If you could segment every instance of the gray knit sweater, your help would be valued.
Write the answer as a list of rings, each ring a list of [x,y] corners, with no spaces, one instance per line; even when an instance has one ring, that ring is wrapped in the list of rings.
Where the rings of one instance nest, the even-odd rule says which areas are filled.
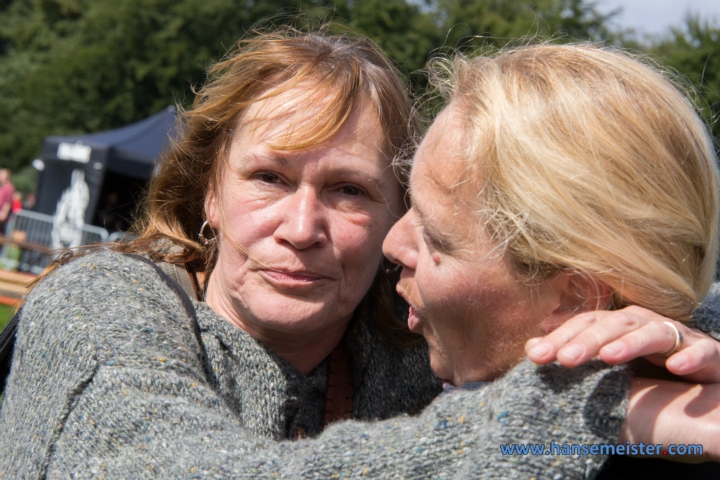
[[[627,385],[626,372],[593,363],[570,371],[556,366],[539,367],[525,361],[501,379],[478,391],[460,391],[439,397],[417,417],[404,416],[370,423],[347,421],[330,426],[317,439],[275,442],[291,435],[297,427],[316,434],[320,429],[326,367],[322,365],[306,378],[279,357],[200,303],[195,305],[203,339],[200,346],[177,295],[162,282],[151,266],[117,253],[101,251],[76,259],[50,275],[28,295],[19,329],[15,356],[0,415],[0,478],[237,478],[241,477],[338,478],[342,476],[396,478],[579,478],[592,477],[604,458],[600,456],[503,456],[498,445],[508,443],[614,443],[623,420]],[[417,349],[390,347],[376,337],[361,311],[346,335],[356,377],[355,416],[361,419],[382,418],[421,409],[439,390],[438,381],[428,374],[427,356]]]

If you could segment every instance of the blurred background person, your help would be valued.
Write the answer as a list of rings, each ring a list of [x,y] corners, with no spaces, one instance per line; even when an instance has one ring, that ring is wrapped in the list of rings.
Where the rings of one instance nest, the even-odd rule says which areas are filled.
[[[31,210],[33,209],[35,204],[36,196],[34,192],[31,192],[25,195],[22,208],[26,210]]]
[[[23,196],[22,192],[16,190],[13,194],[12,196],[11,209],[11,213],[15,213],[19,211],[23,208]]]
[[[6,169],[0,169],[0,234],[4,235],[5,233],[7,222],[12,212],[13,195],[15,191],[14,187],[11,181],[11,170],[4,168]]]

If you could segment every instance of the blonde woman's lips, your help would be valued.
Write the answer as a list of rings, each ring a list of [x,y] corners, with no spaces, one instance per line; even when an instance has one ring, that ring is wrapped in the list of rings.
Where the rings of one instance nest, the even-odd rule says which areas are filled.
[[[409,306],[408,324],[408,328],[412,331],[418,333],[419,327],[421,322],[421,318],[413,306]]]
[[[421,320],[420,316],[407,297],[404,289],[401,283],[396,284],[396,290],[399,295],[407,302],[409,306],[408,323],[408,328],[415,333],[420,333],[418,331]]]

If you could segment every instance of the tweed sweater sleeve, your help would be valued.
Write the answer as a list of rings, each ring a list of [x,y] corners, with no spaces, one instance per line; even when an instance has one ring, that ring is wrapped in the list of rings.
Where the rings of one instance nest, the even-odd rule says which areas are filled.
[[[341,475],[386,477],[580,478],[593,475],[603,458],[596,456],[503,456],[498,448],[500,443],[606,443],[615,441],[623,420],[627,383],[624,371],[593,364],[571,370],[522,363],[502,379],[477,392],[462,391],[440,397],[418,417],[403,417],[374,423],[346,422],[330,427],[318,439],[279,443],[251,436],[207,379],[197,341],[176,295],[158,280],[151,266],[111,252],[99,252],[77,259],[46,278],[28,297],[18,336],[17,351],[0,416],[0,478],[184,478],[297,477],[322,478]]]
[[[712,290],[712,294],[707,297],[693,315],[690,326],[698,329],[720,341],[720,285],[715,284]]]

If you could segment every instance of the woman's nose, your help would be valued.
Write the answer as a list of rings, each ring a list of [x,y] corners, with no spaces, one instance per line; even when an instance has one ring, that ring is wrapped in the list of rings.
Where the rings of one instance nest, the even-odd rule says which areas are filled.
[[[322,247],[328,243],[326,208],[318,197],[318,193],[312,188],[300,188],[282,202],[280,214],[283,219],[274,234],[276,241],[290,244],[296,249],[301,250],[313,247]]]
[[[400,265],[405,268],[415,269],[417,261],[417,249],[415,246],[411,222],[412,210],[410,210],[393,226],[383,242],[383,253],[392,262]]]

